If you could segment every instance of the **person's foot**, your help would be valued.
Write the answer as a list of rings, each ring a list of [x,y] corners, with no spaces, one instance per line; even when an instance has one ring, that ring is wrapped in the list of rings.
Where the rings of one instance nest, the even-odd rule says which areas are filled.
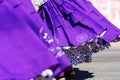
[[[76,73],[72,67],[73,66],[69,67],[65,70],[65,76],[68,77],[75,76]]]

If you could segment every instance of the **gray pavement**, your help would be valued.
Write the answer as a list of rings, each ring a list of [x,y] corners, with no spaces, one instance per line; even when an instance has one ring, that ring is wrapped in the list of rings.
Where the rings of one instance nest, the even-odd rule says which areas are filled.
[[[120,42],[118,43],[112,44],[112,47],[109,49],[102,51],[98,53],[93,54],[93,61],[90,63],[84,63],[74,66],[75,70],[77,74],[74,78],[75,79],[67,79],[70,80],[120,80]]]

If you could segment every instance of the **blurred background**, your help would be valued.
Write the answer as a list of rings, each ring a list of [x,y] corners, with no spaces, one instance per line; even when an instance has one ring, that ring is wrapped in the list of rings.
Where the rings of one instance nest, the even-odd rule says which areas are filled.
[[[92,3],[103,15],[117,27],[120,29],[120,0],[89,0],[91,3],[92,1]],[[119,48],[120,50],[120,42],[116,42],[118,43],[112,43],[112,48]]]
[[[95,7],[105,16],[114,24],[118,27],[120,28],[120,0],[90,0],[88,1],[92,2]]]

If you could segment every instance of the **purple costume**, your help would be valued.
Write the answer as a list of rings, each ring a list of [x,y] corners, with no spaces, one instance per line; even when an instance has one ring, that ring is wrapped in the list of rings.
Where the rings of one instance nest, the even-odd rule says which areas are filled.
[[[21,80],[21,79],[25,80],[36,77],[36,76],[41,74],[45,69],[52,68],[58,66],[54,72],[55,72],[54,75],[58,74],[59,73],[61,74],[63,70],[69,66],[71,66],[70,62],[67,59],[65,55],[64,55],[61,57],[56,58],[57,54],[58,54],[57,52],[53,53],[49,51],[47,46],[43,42],[40,38],[39,33],[40,35],[39,31],[42,25],[43,26],[44,26],[42,21],[40,19],[36,19],[36,18],[38,15],[37,13],[32,6],[31,2],[29,0],[27,6],[28,4],[29,8],[25,7],[26,2],[19,0],[4,0],[0,1],[0,18],[1,16],[0,23],[0,46],[0,80],[13,79],[17,80]],[[65,64],[67,65],[64,65]]]
[[[68,46],[73,46],[69,49],[63,49],[66,53],[72,64],[77,64],[83,62],[87,62],[91,61],[91,57],[92,53],[95,53],[99,51],[109,47],[110,45],[110,43],[109,42],[118,40],[120,34],[120,30],[107,20],[88,0],[47,0],[47,2],[41,6],[40,7],[38,11],[40,14],[40,16],[44,22],[48,26],[48,30],[50,30],[52,35],[54,36],[57,42],[61,47]],[[102,37],[101,35],[105,30],[106,32]],[[109,37],[110,36],[112,37]]]
[[[94,23],[97,23],[105,29],[106,29],[106,32],[104,36],[103,37],[104,40],[108,42],[113,41],[115,41],[117,38],[119,34],[120,36],[120,30],[105,18],[92,4],[90,1],[86,0],[70,0],[77,5],[78,7],[79,5],[79,9],[84,10],[84,12],[86,12],[90,18],[92,18],[94,21]],[[99,27],[98,25],[97,27]],[[112,37],[109,37],[110,36]]]
[[[43,21],[47,23],[48,27],[51,31],[51,32],[55,38],[56,36],[59,41],[58,44],[61,46],[69,46],[71,45],[78,46],[85,43],[89,41],[98,35],[97,34],[93,29],[91,29],[86,26],[81,24],[76,21],[68,22],[70,21],[64,18],[65,16],[58,10],[56,5],[54,4],[53,0],[48,0],[44,5],[43,4],[39,10],[39,12]],[[74,22],[75,22],[77,22],[74,24],[70,24]],[[75,20],[77,20],[76,18]],[[86,28],[84,28],[85,26]],[[87,27],[88,29],[86,29]],[[88,30],[89,28],[90,30]]]

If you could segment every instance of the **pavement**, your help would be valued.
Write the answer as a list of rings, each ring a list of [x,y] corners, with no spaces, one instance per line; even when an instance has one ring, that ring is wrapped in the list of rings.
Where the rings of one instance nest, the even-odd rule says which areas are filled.
[[[120,80],[120,42],[116,42],[118,43],[112,43],[111,47],[112,45],[112,47],[109,48],[111,49],[107,49],[98,53],[93,54],[93,59],[91,63],[84,63],[74,66],[74,68],[76,72],[76,76],[73,77],[68,79],[69,80]]]

